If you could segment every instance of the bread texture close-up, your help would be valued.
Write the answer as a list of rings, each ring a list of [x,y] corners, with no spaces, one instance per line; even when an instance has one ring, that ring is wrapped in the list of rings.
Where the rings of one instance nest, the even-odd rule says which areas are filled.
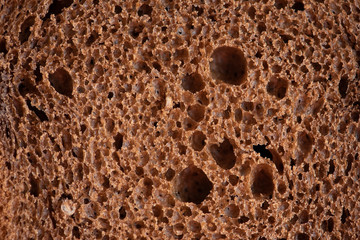
[[[0,239],[100,239],[104,240],[127,239],[172,239],[211,240],[220,239],[291,240],[360,240],[360,0],[186,0],[0,0]]]

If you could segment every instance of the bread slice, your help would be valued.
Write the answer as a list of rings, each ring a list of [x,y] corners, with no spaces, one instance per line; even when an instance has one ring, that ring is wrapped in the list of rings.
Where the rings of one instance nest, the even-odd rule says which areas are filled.
[[[360,131],[360,70],[360,1],[313,0],[212,1],[132,0],[65,0],[27,1],[0,1],[0,184],[0,239],[298,239],[360,239],[360,165],[359,161]]]

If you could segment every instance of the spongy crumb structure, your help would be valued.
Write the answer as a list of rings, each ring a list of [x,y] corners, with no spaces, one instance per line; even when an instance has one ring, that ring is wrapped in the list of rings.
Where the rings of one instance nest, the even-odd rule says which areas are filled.
[[[280,0],[236,1],[108,0],[0,0],[0,239],[11,239],[284,239],[360,239],[360,80],[360,2],[356,0]]]

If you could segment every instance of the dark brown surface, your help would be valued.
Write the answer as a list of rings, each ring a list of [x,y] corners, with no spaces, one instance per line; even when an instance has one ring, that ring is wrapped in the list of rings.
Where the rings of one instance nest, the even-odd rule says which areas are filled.
[[[360,129],[360,67],[360,1],[313,0],[211,1],[119,1],[81,0],[3,1],[0,7],[0,239],[287,239],[360,239],[360,165],[359,161]],[[194,165],[203,177],[199,184],[182,172]],[[173,192],[177,185],[181,191],[180,197]],[[193,194],[185,193],[184,186],[188,186]]]

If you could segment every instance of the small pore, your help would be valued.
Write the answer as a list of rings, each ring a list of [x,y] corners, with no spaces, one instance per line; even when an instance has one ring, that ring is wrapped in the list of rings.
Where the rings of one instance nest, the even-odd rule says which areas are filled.
[[[266,87],[266,91],[271,95],[277,97],[275,98],[281,99],[285,97],[287,90],[288,86],[288,82],[282,78],[272,77],[270,81],[268,83]]]
[[[191,165],[184,169],[175,177],[174,184],[174,194],[180,201],[185,202],[191,202],[197,204],[201,204],[209,194],[213,187],[212,182],[208,178],[206,174],[199,168],[193,165]]]
[[[209,149],[212,156],[216,162],[221,168],[226,169],[230,169],[235,166],[236,161],[236,157],[235,155],[233,146],[227,138],[225,138],[223,142],[219,144],[220,145],[216,144],[211,145]]]
[[[72,97],[73,87],[73,80],[70,74],[66,70],[62,68],[58,68],[54,73],[50,74],[49,75],[49,80],[52,86],[57,92],[63,95],[68,97]]]
[[[192,73],[184,76],[182,80],[182,84],[181,84],[184,90],[191,91],[189,92],[195,93],[204,89],[205,85],[200,74],[196,73]]]
[[[31,33],[30,28],[34,25],[35,21],[35,16],[31,16],[26,19],[21,26],[21,31],[19,35],[19,39],[21,43],[22,44],[27,41]]]
[[[263,195],[264,196],[271,196],[272,194],[274,189],[274,185],[273,180],[272,171],[270,166],[266,164],[258,164],[252,173],[252,179],[251,190],[254,195],[257,196]]]
[[[217,80],[220,80],[228,84],[236,85],[240,85],[246,80],[247,72],[247,62],[242,51],[238,48],[226,46],[222,46],[215,49],[211,56],[212,60],[210,63],[210,69],[212,77]]]

